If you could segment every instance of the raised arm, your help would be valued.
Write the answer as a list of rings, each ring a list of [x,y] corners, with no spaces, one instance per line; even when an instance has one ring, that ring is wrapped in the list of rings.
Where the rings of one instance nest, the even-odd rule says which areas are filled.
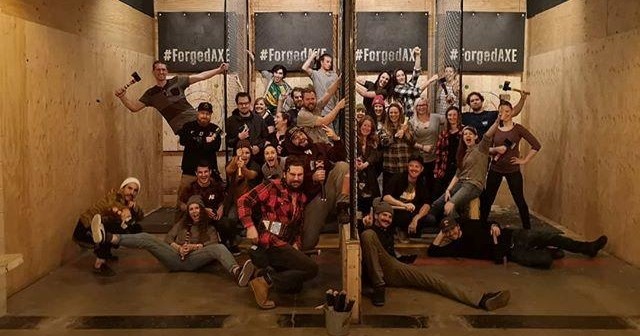
[[[346,102],[346,98],[342,98],[336,105],[329,113],[324,116],[320,117],[316,120],[316,126],[321,126],[328,125],[333,122],[339,113],[345,106]]]
[[[191,75],[189,77],[189,84],[193,84],[198,82],[204,80],[211,78],[216,75],[225,73],[228,69],[228,63],[222,63],[218,68],[201,72],[197,74]]]
[[[340,75],[327,89],[326,94],[317,101],[316,105],[318,109],[322,109],[330,100],[335,94],[340,86],[342,81],[341,82],[342,76]]]
[[[526,99],[530,94],[530,92],[523,90],[515,89],[511,89],[514,91],[519,92],[521,96],[520,99],[513,109],[513,117],[514,117],[520,114],[522,110],[525,103]]]
[[[368,91],[362,84],[358,83],[356,83],[355,88],[357,93],[363,97],[366,98],[371,98],[371,99],[375,98],[376,94],[376,92],[374,91]]]
[[[115,92],[116,97],[118,97],[125,107],[131,111],[132,112],[137,112],[144,108],[146,105],[140,101],[138,100],[134,101],[129,99],[126,95],[126,89],[127,88],[123,87],[118,89]]]
[[[313,50],[315,51],[311,52],[309,56],[302,66],[302,70],[306,72],[310,77],[312,73],[312,69],[311,67],[313,62],[318,56],[318,55],[317,51]]]

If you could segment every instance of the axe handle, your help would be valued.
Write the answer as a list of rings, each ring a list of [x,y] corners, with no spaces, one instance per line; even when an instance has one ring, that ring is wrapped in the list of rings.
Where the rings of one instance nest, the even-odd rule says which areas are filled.
[[[135,81],[137,80],[133,79],[131,81],[127,83],[124,87],[126,89],[137,82]]]

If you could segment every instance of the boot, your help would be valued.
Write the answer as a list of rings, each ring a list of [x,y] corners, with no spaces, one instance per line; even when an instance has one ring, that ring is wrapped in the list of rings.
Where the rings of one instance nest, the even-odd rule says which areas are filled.
[[[255,299],[258,306],[262,309],[272,309],[276,307],[275,303],[268,299],[270,285],[267,282],[264,277],[257,277],[250,281],[249,284],[254,294]]]
[[[350,207],[348,202],[338,202],[336,205],[337,212],[337,216],[338,224],[346,224],[350,223],[350,217],[349,213]]]
[[[603,235],[596,240],[588,243],[588,247],[585,252],[586,255],[592,258],[596,257],[599,251],[600,250],[606,245],[608,240],[607,236]]]

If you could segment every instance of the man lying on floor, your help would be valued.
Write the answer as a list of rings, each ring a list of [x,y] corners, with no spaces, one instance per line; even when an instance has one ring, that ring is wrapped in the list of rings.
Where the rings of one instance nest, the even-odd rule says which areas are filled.
[[[247,286],[254,269],[251,262],[246,262],[243,267],[239,266],[225,245],[219,243],[217,233],[205,211],[204,203],[200,195],[194,195],[187,202],[188,215],[175,224],[166,236],[164,243],[149,233],[125,234],[113,234],[105,230],[99,216],[94,217],[91,227],[94,242],[99,245],[106,244],[118,245],[131,248],[145,249],[161,262],[170,271],[195,271],[204,270],[212,266],[214,262],[219,261],[223,266],[237,282],[239,286]]]
[[[390,204],[377,198],[374,202],[374,216],[367,215],[363,220],[365,228],[360,237],[362,249],[363,261],[366,271],[373,287],[372,303],[377,306],[383,306],[385,302],[385,287],[410,287],[437,293],[471,306],[491,311],[506,306],[510,298],[510,291],[484,292],[477,292],[456,284],[442,276],[424,269],[402,263],[393,257],[394,253],[394,237],[391,225],[394,210]]]
[[[533,229],[527,230],[515,228],[502,228],[496,223],[487,223],[483,225],[480,220],[462,219],[458,222],[450,217],[445,217],[440,224],[441,230],[428,249],[428,256],[433,257],[456,257],[491,260],[501,264],[505,260],[513,261],[521,265],[538,268],[548,269],[552,266],[553,260],[564,256],[563,250],[575,253],[580,253],[594,258],[607,242],[607,237],[603,235],[591,242],[585,242],[577,241],[553,232]]]

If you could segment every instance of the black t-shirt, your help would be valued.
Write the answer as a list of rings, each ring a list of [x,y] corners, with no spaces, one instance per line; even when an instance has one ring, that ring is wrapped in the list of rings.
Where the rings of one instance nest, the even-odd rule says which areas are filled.
[[[180,144],[185,146],[181,166],[183,174],[195,176],[196,166],[200,161],[205,160],[211,165],[214,171],[212,175],[217,179],[219,178],[219,170],[217,166],[217,153],[221,146],[221,129],[216,125],[211,123],[203,127],[196,121],[192,121],[185,124],[179,132]],[[212,142],[206,142],[206,137],[216,137]]]
[[[498,111],[484,111],[480,113],[468,112],[462,114],[462,124],[466,126],[471,126],[475,128],[478,132],[478,142],[491,126],[495,122],[498,117]]]
[[[177,76],[168,80],[163,87],[155,86],[148,89],[138,100],[147,106],[151,106],[157,109],[170,125],[176,135],[184,124],[195,119],[196,111],[187,100],[185,94],[186,89],[189,85],[189,76]]]
[[[428,187],[423,173],[420,175],[416,181],[415,186],[413,186],[413,200],[406,199],[409,194],[407,191],[411,191],[409,185],[407,172],[402,172],[394,175],[387,184],[386,182],[384,194],[389,195],[398,200],[404,200],[404,202],[409,202],[415,205],[417,210],[431,199],[431,192]]]

